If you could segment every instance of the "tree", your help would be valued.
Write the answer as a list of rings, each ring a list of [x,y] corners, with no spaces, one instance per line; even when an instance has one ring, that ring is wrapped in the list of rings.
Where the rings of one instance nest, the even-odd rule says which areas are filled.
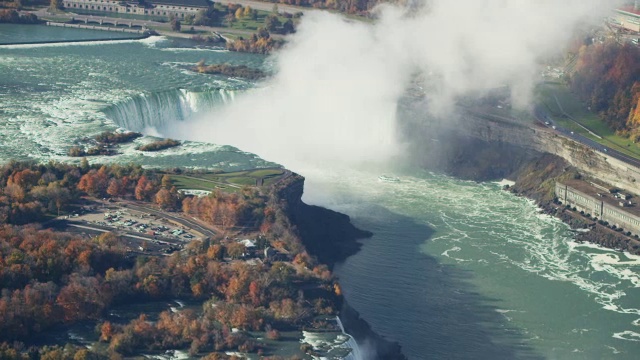
[[[295,31],[294,25],[292,20],[290,19],[288,19],[283,25],[283,33],[286,34],[294,33]]]
[[[86,157],[83,157],[80,164],[80,167],[83,172],[87,172],[90,168],[89,162],[88,161]]]
[[[246,18],[252,17],[251,16],[253,12],[251,7],[250,6],[246,6],[245,8],[244,6],[243,15]]]
[[[155,187],[154,185],[146,176],[142,175],[138,181],[137,185],[135,189],[135,196],[137,200],[148,200],[154,191]]]
[[[49,9],[54,12],[59,10],[63,8],[62,7],[63,5],[61,0],[50,0],[50,5]]]
[[[155,197],[155,201],[161,208],[166,209],[173,208],[175,204],[174,198],[172,196],[169,190],[165,188],[161,188],[157,193]]]
[[[117,236],[114,233],[110,232],[105,232],[107,233],[103,233],[96,238],[96,239],[99,244],[108,248],[110,248],[116,245],[118,240]]]
[[[114,330],[112,325],[109,321],[105,321],[100,327],[100,332],[101,332],[99,341],[109,342],[113,335]]]
[[[171,21],[171,29],[174,31],[179,32],[181,29],[181,24],[179,20],[175,18]]]
[[[246,248],[244,244],[240,243],[232,243],[228,245],[227,244],[226,250],[227,254],[233,259],[237,259],[241,258],[246,250]]]
[[[107,189],[107,194],[108,194],[113,197],[119,197],[121,196],[123,192],[123,188],[122,183],[120,180],[116,179],[111,179],[111,180]]]
[[[234,14],[230,13],[225,16],[225,20],[230,27],[236,20]]]
[[[272,13],[276,15],[279,14],[279,10],[277,2],[276,4],[275,2],[272,8]]]
[[[162,177],[161,182],[162,187],[166,188],[168,189],[172,187],[171,177],[167,174],[166,174]]]
[[[265,26],[268,31],[272,32],[276,30],[277,28],[281,26],[281,23],[277,16],[273,15],[270,15],[265,18]]]
[[[241,20],[244,16],[244,11],[242,7],[239,7],[235,12],[235,17],[237,20]]]
[[[193,20],[193,24],[196,25],[208,25],[208,20],[207,13],[205,10],[201,10],[197,12]]]
[[[260,27],[258,30],[257,36],[261,39],[269,39],[270,37],[269,31],[265,28],[264,27]]]

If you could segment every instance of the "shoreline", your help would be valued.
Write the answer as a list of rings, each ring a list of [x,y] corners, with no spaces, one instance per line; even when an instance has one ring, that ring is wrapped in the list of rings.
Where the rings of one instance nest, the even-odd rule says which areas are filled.
[[[118,41],[141,40],[146,39],[155,35],[145,34],[144,35],[133,37],[114,38],[102,39],[94,39],[72,40],[52,40],[46,41],[28,42],[6,43],[0,43],[0,46],[28,45],[42,45],[49,44],[72,43],[95,42]]]
[[[550,183],[555,189],[555,183],[569,177],[581,177],[584,172],[568,164],[566,160],[556,155],[545,153],[529,161],[507,179],[515,180],[515,184],[504,189],[517,196],[521,196],[531,200],[541,209],[543,213],[557,218],[570,227],[575,233],[574,240],[580,242],[587,242],[599,245],[609,249],[627,252],[631,255],[640,255],[640,241],[636,238],[617,231],[601,223],[567,207],[563,204],[558,203],[554,192],[549,190]],[[589,231],[580,232],[579,229],[588,229]]]

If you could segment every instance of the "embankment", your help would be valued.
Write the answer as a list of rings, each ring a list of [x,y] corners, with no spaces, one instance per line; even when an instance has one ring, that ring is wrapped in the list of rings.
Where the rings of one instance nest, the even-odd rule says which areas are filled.
[[[320,261],[331,268],[337,263],[356,253],[361,248],[358,239],[370,237],[372,233],[358,229],[350,222],[350,218],[346,215],[320,207],[306,204],[301,200],[304,190],[304,177],[297,174],[292,174],[275,185],[274,184],[273,196],[284,210],[292,223],[296,227],[306,249]],[[360,317],[356,310],[343,301],[340,317],[344,325],[346,332],[352,335],[362,349],[371,356],[366,359],[397,360],[407,359],[402,353],[399,344],[388,341],[373,331],[365,320]]]
[[[145,34],[114,38],[92,39],[70,40],[56,40],[46,41],[26,42],[4,43],[0,43],[0,46],[11,45],[11,46],[20,45],[30,45],[43,44],[41,45],[49,44],[72,43],[98,42],[113,41],[138,40],[145,39],[151,36],[151,34],[145,33]]]
[[[412,141],[413,160],[417,165],[430,169],[441,171],[459,178],[480,181],[507,178],[516,182],[510,189],[514,194],[532,199],[547,213],[558,217],[575,229],[590,228],[589,232],[576,232],[576,240],[587,241],[611,248],[621,249],[640,255],[640,247],[637,241],[585,217],[579,213],[553,203],[555,182],[570,179],[596,179],[635,194],[640,194],[640,170],[623,162],[563,136],[546,127],[528,123],[496,120],[475,116],[466,112],[453,121],[424,124],[405,129],[407,134],[424,139],[437,139],[437,141]]]

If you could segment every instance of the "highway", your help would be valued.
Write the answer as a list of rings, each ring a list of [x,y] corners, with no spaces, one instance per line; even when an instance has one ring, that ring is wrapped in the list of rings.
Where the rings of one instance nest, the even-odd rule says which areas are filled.
[[[585,145],[606,155],[624,162],[632,166],[640,168],[640,161],[616,150],[601,144],[589,138],[562,127],[555,123],[549,114],[540,106],[536,106],[534,109],[534,114],[537,120],[539,121],[550,130],[563,136]]]

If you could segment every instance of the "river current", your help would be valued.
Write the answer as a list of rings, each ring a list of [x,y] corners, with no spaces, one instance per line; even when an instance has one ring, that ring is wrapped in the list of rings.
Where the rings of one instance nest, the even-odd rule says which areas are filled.
[[[531,202],[502,191],[498,183],[473,183],[414,169],[379,169],[372,171],[313,169],[294,169],[307,177],[304,200],[349,214],[356,225],[375,234],[363,242],[362,250],[336,267],[348,302],[382,335],[401,344],[409,359],[466,358],[635,359],[640,345],[640,258],[572,241],[573,233],[561,222],[541,214]],[[192,73],[185,68],[198,62],[239,64],[270,69],[263,56],[233,53],[220,49],[155,37],[151,39],[45,45],[0,46],[0,159],[18,159],[75,161],[65,155],[71,145],[80,138],[119,128],[154,134],[156,127],[169,128],[173,124],[222,106],[256,85],[247,81]],[[141,153],[130,145],[116,158],[96,158],[91,161],[139,162],[147,166],[179,166],[232,169],[274,165],[266,160],[228,145],[187,142],[184,147],[155,154]],[[43,28],[0,25],[0,34],[11,34],[16,43],[39,35]],[[99,38],[102,32],[66,32],[54,34],[58,39]],[[377,176],[384,172],[398,176],[401,182],[379,182]]]

